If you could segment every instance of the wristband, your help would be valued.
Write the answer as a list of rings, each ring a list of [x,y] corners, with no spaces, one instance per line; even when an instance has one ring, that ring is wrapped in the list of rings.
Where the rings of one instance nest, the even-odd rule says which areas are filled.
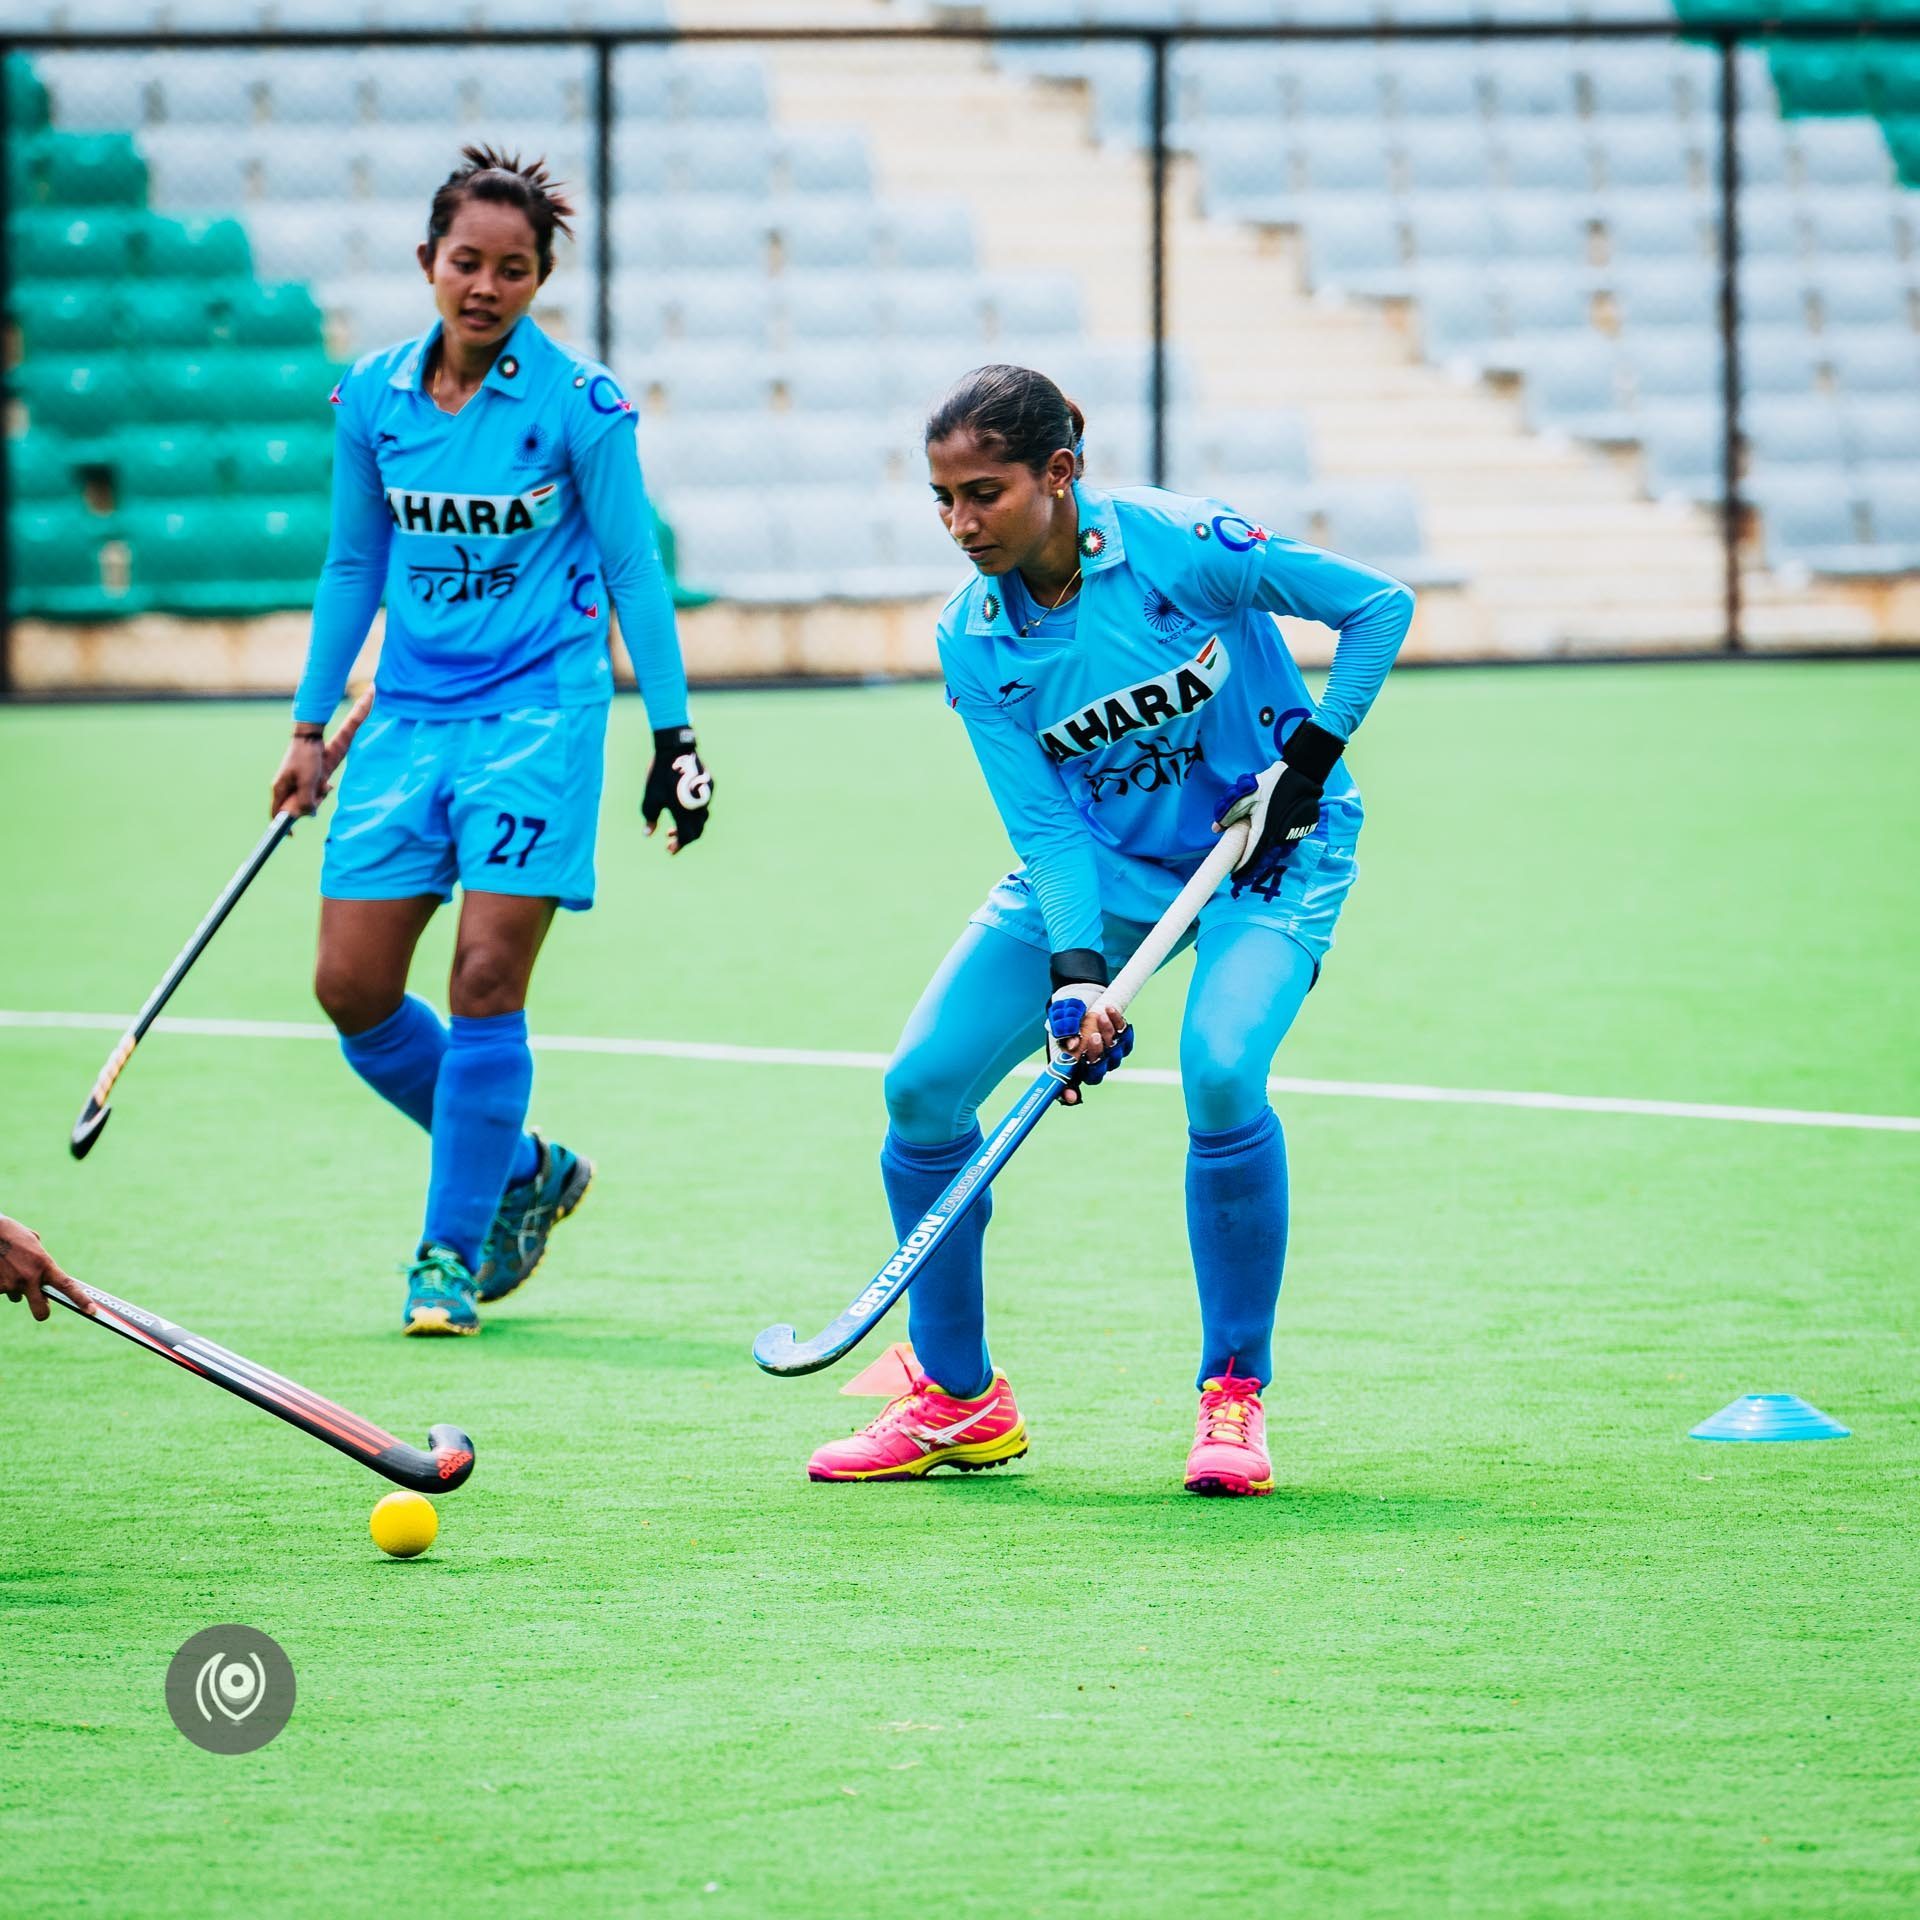
[[[1302,720],[1281,749],[1283,761],[1289,767],[1324,786],[1348,742],[1309,720]]]
[[[1110,974],[1104,954],[1094,949],[1073,949],[1052,954],[1050,964],[1050,985],[1055,990],[1069,985],[1088,984],[1103,986],[1110,984]]]
[[[320,726],[308,724],[295,724],[292,736],[294,740],[316,743],[324,743],[324,729]]]

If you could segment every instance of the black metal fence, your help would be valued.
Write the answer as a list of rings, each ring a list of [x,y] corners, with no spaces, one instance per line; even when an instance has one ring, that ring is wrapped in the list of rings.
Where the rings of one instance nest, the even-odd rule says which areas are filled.
[[[1331,230],[1356,209],[1376,218],[1367,194],[1375,193],[1375,174],[1365,166],[1366,193],[1315,183],[1314,115],[1276,106],[1276,115],[1301,120],[1297,147],[1272,146],[1297,155],[1279,166],[1293,169],[1259,205],[1237,207],[1223,187],[1240,135],[1224,136],[1213,148],[1206,89],[1189,86],[1182,65],[1209,49],[1279,50],[1301,63],[1343,48],[1374,61],[1391,52],[1407,79],[1394,82],[1411,100],[1423,93],[1420,62],[1442,49],[1529,47],[1666,49],[1680,42],[1711,50],[1714,81],[1704,107],[1712,133],[1703,161],[1711,186],[1711,286],[1710,347],[1699,363],[1718,362],[1713,382],[1714,466],[1709,507],[1718,514],[1719,566],[1717,630],[1709,644],[1737,650],[1749,640],[1748,576],[1769,573],[1887,583],[1920,566],[1920,543],[1907,553],[1898,540],[1813,541],[1805,563],[1791,541],[1757,541],[1749,413],[1755,390],[1742,356],[1749,339],[1742,293],[1759,236],[1750,224],[1749,176],[1759,191],[1771,182],[1772,157],[1749,156],[1748,145],[1763,128],[1743,97],[1743,49],[1803,46],[1902,50],[1920,74],[1920,21],[1780,22],[1759,16],[1680,25],[1669,19],[1588,23],[1332,24],[1258,29],[1196,26],[1084,27],[1065,37],[1058,28],[956,25],[897,28],[702,29],[591,33],[566,31],[265,33],[226,35],[163,33],[114,39],[68,34],[19,35],[0,42],[10,72],[15,54],[31,61],[79,54],[123,56],[129,63],[190,54],[211,62],[243,56],[296,60],[326,53],[352,53],[374,62],[494,49],[504,55],[567,49],[578,63],[576,132],[589,186],[578,282],[590,291],[591,324],[582,328],[598,357],[612,360],[622,337],[623,236],[635,231],[625,216],[629,203],[650,191],[645,181],[625,178],[621,130],[645,115],[645,106],[623,105],[623,63],[668,49],[730,50],[739,53],[795,45],[890,49],[902,80],[911,84],[914,60],[936,46],[975,48],[1043,86],[1070,79],[1079,66],[1092,72],[1095,94],[1112,78],[1114,53],[1128,49],[1139,72],[1118,86],[1119,107],[1100,113],[1100,124],[1119,147],[1136,145],[1141,185],[1141,407],[1146,426],[1142,453],[1147,477],[1158,483],[1194,483],[1177,456],[1183,433],[1182,357],[1187,345],[1178,311],[1182,264],[1175,241],[1177,187],[1190,154],[1196,155],[1203,209],[1280,234],[1313,226],[1316,206],[1327,212],[1325,258],[1332,259],[1353,238]],[[1895,296],[1882,300],[1867,288],[1860,311],[1886,320],[1887,350],[1876,361],[1863,332],[1832,328],[1814,283],[1822,271],[1819,236],[1795,252],[1796,268],[1769,277],[1770,300],[1784,287],[1778,314],[1791,314],[1796,298],[1804,320],[1810,298],[1833,339],[1847,344],[1860,379],[1810,349],[1806,358],[1809,401],[1854,408],[1862,421],[1874,414],[1877,394],[1901,404],[1920,395],[1900,392],[1898,333],[1920,317],[1920,226],[1900,237],[1897,221],[1884,270]],[[1444,232],[1450,222],[1439,219],[1433,244],[1443,250],[1458,241],[1462,250],[1434,264],[1417,255],[1427,240],[1416,236],[1412,261],[1381,257],[1370,271],[1328,273],[1311,244],[1302,255],[1310,285],[1317,294],[1336,281],[1360,304],[1410,314],[1430,362],[1447,358],[1437,323],[1450,302],[1472,301],[1474,273],[1499,269],[1498,242],[1487,245]],[[1703,499],[1698,430],[1706,402],[1697,368],[1687,370],[1685,349],[1648,356],[1654,375],[1650,386],[1643,371],[1628,376],[1641,403],[1635,420],[1609,421],[1604,407],[1581,406],[1577,393],[1564,409],[1527,402],[1532,427],[1620,448],[1660,434],[1685,408],[1661,406],[1661,380],[1682,388],[1695,443],[1690,492],[1696,501]],[[11,86],[0,90],[0,149],[10,157],[4,175],[10,245],[0,251],[0,308],[13,315],[26,342],[24,364],[34,357],[38,269],[23,250],[23,224],[35,210],[21,198],[36,191],[34,179],[14,161],[32,130],[7,123],[20,98]],[[1854,451],[1837,439],[1832,449],[1840,465],[1813,460],[1803,471],[1793,468],[1791,407],[1775,408],[1782,421],[1780,480],[1783,500],[1817,495],[1820,473],[1839,474],[1847,486],[1872,488],[1898,460],[1897,448],[1881,445],[1853,481],[1845,480]],[[15,531],[23,477],[16,471],[22,439],[0,440],[0,522],[8,531],[0,546],[0,606],[19,607],[23,571],[37,562],[17,549]],[[1586,348],[1576,344],[1572,353],[1502,364],[1500,353],[1467,355],[1475,377],[1491,372],[1520,380],[1520,391],[1545,393]],[[1469,165],[1458,171],[1457,182],[1421,193],[1414,178],[1409,205],[1442,211],[1449,197],[1470,213],[1479,191]],[[1882,600],[1877,631],[1861,626],[1857,640],[1882,643],[1903,637],[1904,614]],[[1638,212],[1621,215],[1630,225],[1660,199],[1661,190],[1657,170],[1647,172]],[[1836,272],[1840,300],[1854,299],[1871,274]],[[1533,258],[1533,285],[1551,294],[1553,260],[1544,253]],[[964,142],[966,129],[930,126],[925,135],[928,144]],[[1771,645],[1793,641],[1790,613],[1768,633]],[[1263,131],[1257,115],[1245,128],[1257,165]],[[0,644],[0,692],[10,687],[10,647]],[[1850,195],[1843,168],[1829,184],[1837,205]],[[1821,226],[1818,211],[1792,214],[1810,233]],[[1869,525],[1860,504],[1850,528],[1857,535]],[[1568,218],[1575,229],[1586,225],[1582,208],[1573,205]],[[1783,349],[1789,372],[1780,378],[1791,384],[1796,355]],[[1365,115],[1354,150],[1364,162]],[[1449,261],[1458,271],[1449,281],[1434,277]],[[1847,634],[1807,634],[1829,644]],[[1074,209],[1062,205],[1057,218],[1070,223]],[[1804,291],[1792,294],[1794,272],[1800,274]],[[1587,141],[1587,133],[1570,127],[1567,137]],[[1856,254],[1855,265],[1870,269],[1872,259]],[[1707,337],[1696,326],[1688,336],[1697,343]],[[1781,339],[1796,322],[1780,319]],[[1444,160],[1444,141],[1428,146]],[[1632,336],[1637,342],[1653,336],[1643,328]],[[669,489],[666,505],[671,518],[675,501]],[[1461,337],[1473,348],[1472,327]],[[1858,236],[1834,244],[1860,245]],[[1913,107],[1920,125],[1920,92]],[[1052,60],[1039,56],[1066,47]],[[1920,447],[1906,457],[1920,462]],[[1618,288],[1607,295],[1618,307]],[[1900,248],[1914,252],[1911,266]],[[1550,127],[1550,112],[1537,125]]]

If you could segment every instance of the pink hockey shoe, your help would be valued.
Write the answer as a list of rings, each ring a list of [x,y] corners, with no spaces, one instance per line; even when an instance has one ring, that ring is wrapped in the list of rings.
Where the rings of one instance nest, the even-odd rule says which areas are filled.
[[[828,1443],[813,1454],[806,1470],[813,1481],[864,1481],[920,1478],[942,1465],[972,1472],[1016,1459],[1027,1451],[1026,1429],[1005,1377],[996,1373],[987,1391],[972,1400],[953,1396],[929,1380],[907,1356],[906,1385],[866,1427],[845,1440]]]
[[[1273,1491],[1272,1470],[1264,1439],[1264,1413],[1260,1399],[1261,1385],[1256,1379],[1232,1375],[1230,1362],[1229,1375],[1207,1379],[1202,1390],[1194,1440],[1186,1465],[1185,1488],[1206,1495],[1261,1495]]]

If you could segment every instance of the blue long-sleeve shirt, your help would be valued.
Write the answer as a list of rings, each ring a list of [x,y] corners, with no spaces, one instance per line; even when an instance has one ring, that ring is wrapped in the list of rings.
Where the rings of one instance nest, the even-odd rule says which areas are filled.
[[[332,712],[383,598],[388,613],[375,686],[382,711],[404,717],[446,718],[598,702],[610,698],[609,611],[617,615],[654,728],[686,724],[686,685],[672,609],[634,440],[635,412],[606,368],[573,354],[524,317],[508,338],[486,379],[457,415],[439,410],[423,386],[428,354],[440,330],[364,357],[336,387],[337,429],[329,549],[316,594],[308,659],[294,703],[295,720],[323,723]]]
[[[1215,843],[1211,826],[1237,776],[1269,766],[1303,717],[1348,738],[1370,709],[1406,635],[1415,601],[1407,586],[1349,559],[1266,532],[1216,502],[1145,488],[1109,493],[1077,486],[1083,583],[1077,599],[1042,622],[1016,576],[975,578],[946,605],[938,643],[950,703],[961,713],[990,791],[1040,904],[1054,951],[1100,946],[1103,913],[1150,923]],[[1308,618],[1339,630],[1328,686],[1317,706],[1270,615]],[[1326,785],[1322,831],[1337,819],[1358,828],[1360,794],[1343,759]]]

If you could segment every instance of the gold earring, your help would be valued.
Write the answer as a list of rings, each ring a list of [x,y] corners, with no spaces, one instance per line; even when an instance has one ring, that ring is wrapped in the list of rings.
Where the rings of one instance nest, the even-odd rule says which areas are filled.
[[[1056,487],[1054,491],[1054,498],[1059,499],[1064,497],[1064,489]]]

